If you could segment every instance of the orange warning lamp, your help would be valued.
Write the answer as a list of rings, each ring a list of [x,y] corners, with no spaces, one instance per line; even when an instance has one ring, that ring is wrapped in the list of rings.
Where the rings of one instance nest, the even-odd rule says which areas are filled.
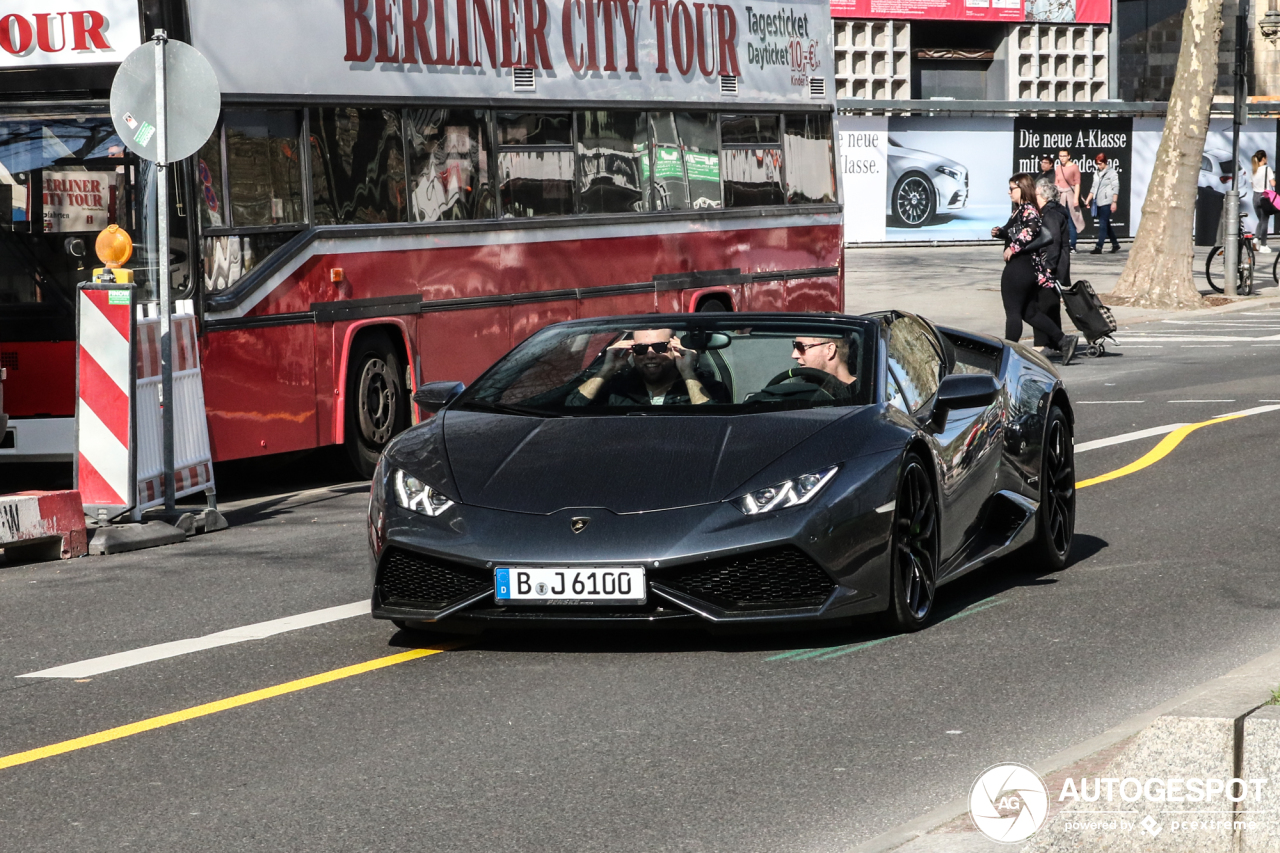
[[[119,283],[133,283],[132,271],[120,268],[132,257],[133,243],[128,233],[117,225],[112,224],[98,234],[95,245],[95,252],[106,268],[94,270],[95,281],[107,281],[112,280]]]

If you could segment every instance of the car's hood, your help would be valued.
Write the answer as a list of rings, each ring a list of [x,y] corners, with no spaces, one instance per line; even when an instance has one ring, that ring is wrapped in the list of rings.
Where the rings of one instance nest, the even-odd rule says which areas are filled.
[[[602,507],[621,514],[694,505],[722,500],[759,470],[834,422],[859,410],[846,407],[725,417],[656,415],[642,416],[540,418],[449,410],[442,413],[444,446],[459,499],[466,504],[511,511],[544,514],[575,507]]]

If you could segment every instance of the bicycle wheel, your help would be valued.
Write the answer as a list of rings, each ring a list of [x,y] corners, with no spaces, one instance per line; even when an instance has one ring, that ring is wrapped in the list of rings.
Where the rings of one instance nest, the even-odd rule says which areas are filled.
[[[1216,292],[1220,294],[1224,293],[1225,272],[1224,247],[1219,245],[1212,248],[1205,265],[1205,276],[1211,288]]]
[[[1277,252],[1275,261],[1273,263],[1272,276],[1275,283],[1280,285],[1280,252]]]
[[[1256,255],[1251,243],[1242,243],[1237,288],[1237,295],[1244,296],[1252,295],[1254,274],[1256,267]]]

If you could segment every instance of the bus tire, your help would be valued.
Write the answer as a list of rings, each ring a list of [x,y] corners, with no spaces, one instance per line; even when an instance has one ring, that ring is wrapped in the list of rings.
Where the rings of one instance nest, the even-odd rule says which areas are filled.
[[[363,478],[371,478],[382,451],[390,440],[408,426],[408,398],[403,383],[404,370],[400,353],[383,331],[360,335],[349,353],[346,388],[345,444],[350,460],[358,475]]]
[[[698,312],[727,312],[732,310],[721,297],[707,297],[700,301],[696,310]]]

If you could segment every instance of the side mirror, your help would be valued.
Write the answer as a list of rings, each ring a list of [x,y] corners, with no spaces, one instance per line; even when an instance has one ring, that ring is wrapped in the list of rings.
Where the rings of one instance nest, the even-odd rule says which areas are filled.
[[[999,392],[999,386],[994,376],[983,374],[953,374],[945,377],[939,385],[934,411],[940,413],[953,410],[971,408],[985,408],[995,400]]]
[[[412,396],[412,401],[428,412],[435,413],[461,394],[466,387],[464,383],[457,381],[437,381],[423,384]]]

